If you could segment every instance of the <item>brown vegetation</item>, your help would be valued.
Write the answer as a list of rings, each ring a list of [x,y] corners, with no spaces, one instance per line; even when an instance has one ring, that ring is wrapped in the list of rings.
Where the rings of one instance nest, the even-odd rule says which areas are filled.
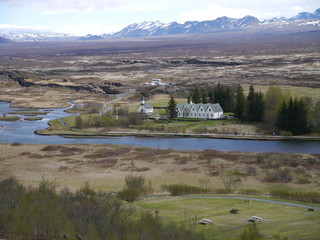
[[[197,185],[199,181],[208,180],[211,188],[230,188],[234,191],[241,191],[241,189],[250,189],[261,190],[284,183],[295,189],[303,189],[307,185],[315,190],[319,189],[320,160],[318,155],[273,153],[257,153],[223,152],[212,150],[190,152],[158,149],[152,149],[130,146],[102,145],[38,145],[0,144],[0,151],[0,174],[7,176],[15,176],[21,181],[28,185],[33,185],[44,176],[49,179],[55,179],[60,188],[67,186],[71,188],[79,187],[84,181],[91,181],[98,189],[109,190],[121,189],[125,174],[132,172],[139,172],[152,182],[157,192],[162,184],[182,183]]]

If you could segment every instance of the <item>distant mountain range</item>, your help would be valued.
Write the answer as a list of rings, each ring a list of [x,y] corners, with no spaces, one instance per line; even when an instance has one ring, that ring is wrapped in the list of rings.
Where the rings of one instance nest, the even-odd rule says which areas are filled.
[[[24,28],[4,28],[0,29],[0,37],[11,40],[20,42],[21,41],[51,41],[68,40],[72,40],[77,39],[80,37],[75,37],[69,34],[62,33],[58,33],[50,31],[39,30]]]
[[[79,40],[83,41],[88,40],[114,39],[121,38],[133,38],[146,37],[163,36],[189,34],[201,34],[219,32],[236,31],[253,29],[276,29],[312,27],[320,31],[320,8],[313,13],[305,12],[300,13],[296,16],[291,18],[276,18],[260,21],[255,17],[249,15],[239,19],[226,17],[220,17],[214,20],[202,21],[188,21],[182,24],[176,22],[168,23],[162,23],[158,21],[154,22],[144,22],[131,24],[120,31],[112,34],[94,35],[89,35],[81,37],[76,37],[71,35],[38,30],[24,29],[0,29],[0,37],[16,41],[47,41],[70,40]]]

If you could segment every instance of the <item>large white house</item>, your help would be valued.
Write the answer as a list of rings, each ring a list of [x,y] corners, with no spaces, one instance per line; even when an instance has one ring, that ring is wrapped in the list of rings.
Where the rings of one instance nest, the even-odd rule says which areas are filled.
[[[177,110],[178,114],[177,117],[184,118],[190,118],[209,119],[219,119],[224,117],[223,114],[223,110],[221,107],[219,103],[213,104],[193,104],[192,102],[188,104],[181,103],[177,104]]]
[[[145,99],[142,99],[138,108],[137,112],[140,113],[153,113],[154,110],[153,109],[152,105],[149,103],[147,103],[143,100]]]

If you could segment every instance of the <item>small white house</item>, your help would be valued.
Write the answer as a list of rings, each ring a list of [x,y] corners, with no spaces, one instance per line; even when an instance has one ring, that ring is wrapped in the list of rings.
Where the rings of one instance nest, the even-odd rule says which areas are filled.
[[[161,79],[154,79],[152,80],[150,85],[153,86],[159,86],[163,85],[163,84]]]
[[[189,104],[185,104],[181,103],[177,104],[177,108],[178,116],[176,117],[185,118],[190,118],[209,119],[219,119],[224,117],[223,114],[223,110],[220,105],[219,103],[213,104],[193,104],[192,102]]]
[[[147,103],[143,100],[145,99],[142,99],[138,108],[137,112],[139,113],[143,113],[147,114],[149,113],[153,113],[154,110],[153,109],[152,105],[149,103]]]

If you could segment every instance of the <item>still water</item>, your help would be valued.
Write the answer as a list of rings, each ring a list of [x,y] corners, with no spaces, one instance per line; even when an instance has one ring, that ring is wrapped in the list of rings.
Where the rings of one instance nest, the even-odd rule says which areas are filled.
[[[43,117],[43,119],[38,121],[29,121],[23,120],[23,114],[17,114],[22,120],[12,122],[0,121],[0,142],[5,143],[54,144],[75,144],[79,143],[92,144],[112,144],[135,145],[148,147],[165,149],[170,148],[178,150],[200,150],[211,149],[225,151],[238,151],[261,152],[285,152],[308,153],[320,153],[320,141],[316,142],[298,141],[270,141],[248,140],[232,140],[220,139],[198,138],[185,138],[163,137],[127,137],[87,138],[76,139],[72,138],[66,138],[58,136],[43,136],[34,134],[34,131],[46,128],[48,120],[51,120],[72,115],[69,113],[64,112],[65,108],[57,108],[53,109],[33,109],[40,112],[48,111],[48,115],[39,115],[39,117]],[[17,108],[10,108],[9,103],[5,102],[0,102],[0,117],[5,113],[24,110]]]

